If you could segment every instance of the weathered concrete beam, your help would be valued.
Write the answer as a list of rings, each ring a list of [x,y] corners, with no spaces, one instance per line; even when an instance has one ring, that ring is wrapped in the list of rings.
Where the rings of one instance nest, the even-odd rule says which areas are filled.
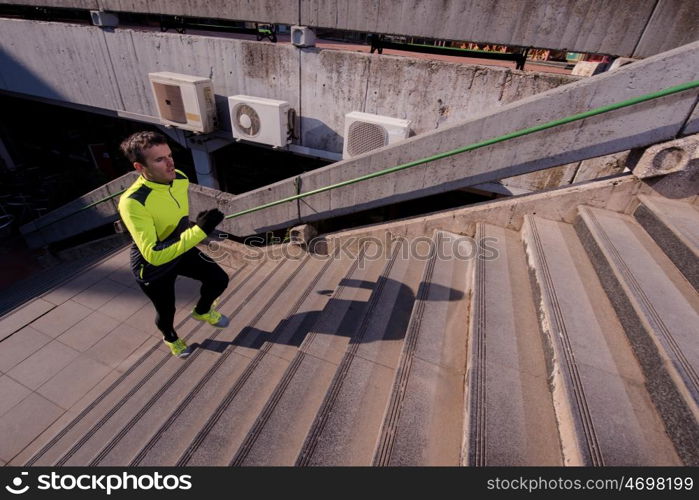
[[[222,230],[241,236],[337,216],[557,166],[669,140],[679,134],[695,106],[699,92],[693,90],[590,118],[513,140],[429,163],[362,183],[315,195],[304,199],[225,221]],[[699,41],[616,70],[570,84],[508,105],[459,124],[411,138],[403,142],[313,171],[300,176],[302,193],[525,128],[694,80],[699,62]],[[234,198],[221,209],[228,214],[257,206],[296,194],[296,179],[288,179]]]
[[[22,5],[40,7],[65,8],[98,10],[99,8],[98,0],[9,0],[2,2],[7,4]]]
[[[294,2],[275,0],[257,0],[253,2],[245,0],[104,0],[96,0],[103,10],[134,12],[142,12],[191,17],[215,18],[281,24],[297,24],[299,17],[299,7],[298,2]]]
[[[659,53],[699,40],[699,21],[697,11],[697,4],[695,0],[659,0],[636,48],[630,55],[637,58],[642,58]],[[624,4],[630,9],[636,9],[637,2]]]
[[[263,0],[252,2],[245,0],[9,0],[4,3],[57,7],[64,7],[252,21],[400,35],[451,40],[464,40],[495,44],[530,46],[582,52],[604,53],[621,56],[646,57],[697,40],[699,36],[699,25],[696,21],[696,2],[692,0],[671,0],[623,2],[611,2],[607,0],[534,0],[474,2],[469,0],[382,0],[331,1],[327,0],[305,0],[291,2],[284,0]]]

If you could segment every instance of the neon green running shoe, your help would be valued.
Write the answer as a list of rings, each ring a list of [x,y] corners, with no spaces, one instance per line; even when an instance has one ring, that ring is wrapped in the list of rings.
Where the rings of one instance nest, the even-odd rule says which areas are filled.
[[[215,310],[212,305],[212,308],[207,313],[203,314],[197,314],[195,309],[192,312],[192,317],[197,320],[206,322],[216,327],[220,328],[224,328],[228,326],[230,322],[228,317]]]
[[[181,339],[178,339],[173,342],[169,342],[165,340],[164,341],[170,349],[173,355],[179,358],[184,358],[190,355],[192,351],[190,347]]]

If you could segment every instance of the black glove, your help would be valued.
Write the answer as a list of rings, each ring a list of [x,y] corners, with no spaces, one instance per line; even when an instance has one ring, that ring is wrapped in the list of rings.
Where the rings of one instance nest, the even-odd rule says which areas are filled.
[[[196,220],[196,224],[208,235],[212,232],[217,225],[224,219],[224,214],[220,211],[215,208],[209,210],[203,211],[199,213]]]

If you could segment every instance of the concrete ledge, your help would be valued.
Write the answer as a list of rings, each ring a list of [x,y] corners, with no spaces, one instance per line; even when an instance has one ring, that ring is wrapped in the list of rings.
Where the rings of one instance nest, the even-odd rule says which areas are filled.
[[[671,173],[683,171],[699,170],[699,134],[694,135],[652,146],[646,149],[638,162],[633,169],[633,174],[637,177],[642,179],[665,175]]]
[[[50,244],[104,225],[117,219],[118,196],[85,210],[78,211],[90,204],[121,191],[133,183],[137,176],[136,172],[130,172],[31,222],[20,227],[21,232],[30,248],[38,248]]]

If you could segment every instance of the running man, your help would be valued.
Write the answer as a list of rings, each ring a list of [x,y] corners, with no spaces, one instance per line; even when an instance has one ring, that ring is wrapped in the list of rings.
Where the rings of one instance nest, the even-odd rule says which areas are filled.
[[[121,196],[118,207],[119,213],[133,240],[131,251],[131,268],[140,287],[153,303],[156,311],[156,323],[173,355],[182,358],[187,357],[192,351],[174,330],[175,300],[175,280],[178,275],[186,276],[201,282],[200,299],[191,314],[194,318],[221,328],[228,326],[228,318],[214,309],[216,298],[220,296],[228,285],[228,274],[217,264],[196,248],[225,217],[217,208],[198,213],[195,225],[190,228],[188,191],[189,181],[186,175],[175,168],[171,150],[164,136],[156,132],[144,131],[133,134],[124,140],[120,146],[123,153],[141,175]]]

